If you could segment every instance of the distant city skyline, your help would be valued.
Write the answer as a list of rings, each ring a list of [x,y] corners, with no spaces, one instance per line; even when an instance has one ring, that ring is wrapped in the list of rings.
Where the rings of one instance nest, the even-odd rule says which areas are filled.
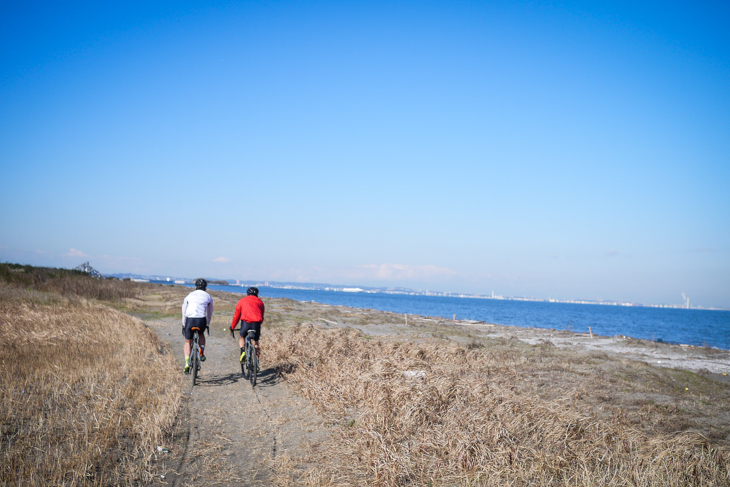
[[[682,309],[710,309],[730,311],[730,308],[694,306],[690,305],[689,297],[683,294],[681,303],[648,303],[579,298],[543,298],[532,296],[503,296],[493,291],[489,294],[471,293],[444,291],[436,291],[428,289],[414,289],[396,286],[367,286],[354,283],[326,283],[304,282],[274,281],[254,279],[225,279],[213,276],[196,276],[148,275],[129,273],[115,273],[108,276],[119,278],[129,278],[141,282],[167,282],[171,284],[178,284],[193,285],[198,278],[208,279],[208,285],[216,285],[222,283],[232,286],[244,286],[255,285],[266,287],[293,289],[354,292],[381,292],[393,294],[411,294],[504,300],[530,301],[606,305],[654,307]],[[74,269],[90,273],[88,261]],[[91,273],[99,272],[91,267]]]
[[[299,282],[329,282],[368,286],[395,286],[444,292],[655,303],[730,308],[730,34],[730,4],[719,2],[399,2],[314,2],[74,2],[6,2],[0,5],[0,161],[4,183],[0,198],[0,261],[70,268],[88,260],[99,272],[213,276]]]

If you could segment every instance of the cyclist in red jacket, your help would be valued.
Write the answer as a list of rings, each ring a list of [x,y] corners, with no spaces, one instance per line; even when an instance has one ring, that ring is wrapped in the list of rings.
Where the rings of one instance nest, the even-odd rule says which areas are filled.
[[[252,341],[255,348],[257,357],[259,357],[260,353],[259,341],[260,335],[261,325],[264,319],[265,307],[263,302],[258,298],[259,290],[255,287],[249,287],[247,290],[247,296],[243,298],[237,303],[231,326],[231,336],[240,319],[241,324],[238,341],[241,353],[239,361],[243,362],[245,358],[245,337],[247,332],[252,329],[256,331]]]

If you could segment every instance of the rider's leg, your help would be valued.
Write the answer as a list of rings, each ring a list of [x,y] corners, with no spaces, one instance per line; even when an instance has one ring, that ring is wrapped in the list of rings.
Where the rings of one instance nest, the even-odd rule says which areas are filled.
[[[245,340],[244,338],[239,336],[238,343],[239,343],[240,353],[239,359],[242,363],[243,362],[245,358]]]
[[[187,340],[186,338],[184,346],[184,351],[185,361],[186,367],[189,367],[190,357],[192,346],[192,341],[194,340]]]
[[[260,349],[258,340],[251,340],[253,344],[256,351],[256,354],[257,358],[260,358]]]
[[[245,340],[244,338],[239,336],[238,343],[239,343],[240,353],[240,361],[244,361],[243,360],[245,356]]]
[[[203,356],[204,354],[204,350],[206,341],[205,338],[204,333],[200,333],[199,337],[200,355]]]

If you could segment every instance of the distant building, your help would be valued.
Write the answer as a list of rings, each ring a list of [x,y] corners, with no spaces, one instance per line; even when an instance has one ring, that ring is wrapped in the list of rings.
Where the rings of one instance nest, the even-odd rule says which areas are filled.
[[[101,278],[103,276],[97,270],[92,267],[91,267],[89,262],[86,262],[82,264],[72,270],[79,271],[89,274],[93,277],[97,278]]]

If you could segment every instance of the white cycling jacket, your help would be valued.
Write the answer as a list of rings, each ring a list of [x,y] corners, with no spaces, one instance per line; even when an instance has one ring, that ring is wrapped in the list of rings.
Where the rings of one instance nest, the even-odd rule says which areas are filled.
[[[207,318],[207,324],[210,325],[210,321],[213,313],[213,301],[210,295],[206,291],[200,290],[195,290],[188,295],[184,300],[182,307],[182,323],[185,324],[185,319],[189,317],[194,318]]]

